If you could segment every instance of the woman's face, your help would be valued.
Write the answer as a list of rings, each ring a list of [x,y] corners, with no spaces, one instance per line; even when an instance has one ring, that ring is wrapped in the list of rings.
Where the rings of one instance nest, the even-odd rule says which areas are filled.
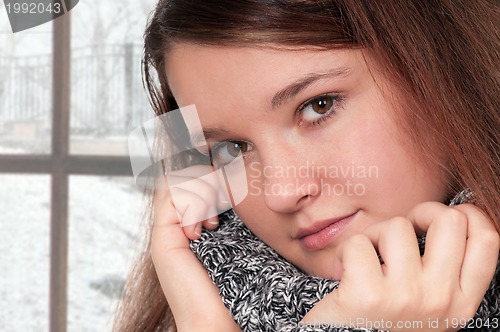
[[[231,161],[232,156],[241,150],[245,161],[248,184],[248,196],[234,208],[245,224],[260,238],[285,258],[306,272],[323,277],[338,277],[339,271],[334,271],[333,257],[340,244],[352,235],[363,232],[368,226],[396,216],[404,216],[417,204],[424,201],[443,201],[445,197],[445,182],[438,169],[431,169],[416,157],[394,119],[399,111],[395,108],[396,92],[375,68],[369,68],[361,50],[314,51],[267,48],[239,48],[200,46],[181,43],[167,52],[166,71],[170,87],[179,107],[195,104],[203,127],[211,134],[206,137],[216,162],[223,164]]]

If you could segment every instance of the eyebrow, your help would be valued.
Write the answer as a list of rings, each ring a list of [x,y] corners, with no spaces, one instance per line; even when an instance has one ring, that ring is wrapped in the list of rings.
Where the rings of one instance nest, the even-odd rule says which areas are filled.
[[[342,67],[323,73],[311,73],[307,74],[303,77],[287,86],[283,89],[276,93],[273,97],[271,101],[271,109],[274,110],[288,101],[294,97],[299,93],[312,84],[317,82],[321,80],[347,76],[351,72],[350,68],[346,67]]]
[[[203,128],[203,132],[198,132],[191,134],[191,140],[192,145],[198,145],[202,142],[206,142],[206,140],[210,139],[214,139],[219,137],[224,136],[229,134],[229,131],[224,128],[220,127],[214,127],[212,128]]]

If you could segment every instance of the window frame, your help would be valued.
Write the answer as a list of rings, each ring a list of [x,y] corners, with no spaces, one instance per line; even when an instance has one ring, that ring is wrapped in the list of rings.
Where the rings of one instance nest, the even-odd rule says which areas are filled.
[[[79,155],[69,153],[70,113],[70,99],[71,87],[70,83],[71,55],[71,31],[70,12],[53,21],[52,42],[52,103],[51,154],[26,154],[20,155],[0,154],[0,174],[11,173],[20,174],[44,174],[50,176],[50,243],[49,332],[67,332],[68,295],[68,210],[69,176],[74,175],[117,176],[133,176],[128,156],[113,156]]]

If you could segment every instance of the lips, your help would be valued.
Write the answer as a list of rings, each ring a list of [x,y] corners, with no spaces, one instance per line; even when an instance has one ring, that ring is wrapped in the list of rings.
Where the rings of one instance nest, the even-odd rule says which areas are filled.
[[[354,213],[335,218],[319,221],[309,227],[300,229],[297,234],[297,237],[305,249],[312,251],[320,250],[326,247],[333,242],[353,219],[357,212]]]

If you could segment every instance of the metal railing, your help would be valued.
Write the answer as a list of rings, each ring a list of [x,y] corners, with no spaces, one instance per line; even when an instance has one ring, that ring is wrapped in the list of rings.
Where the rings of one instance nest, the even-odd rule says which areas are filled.
[[[148,112],[148,101],[142,86],[140,69],[141,63],[141,46],[133,44],[107,45],[94,45],[71,50],[71,100],[70,133],[78,135],[114,135],[125,136],[135,127],[146,120],[146,116],[152,116],[153,112]],[[0,57],[0,126],[23,121],[34,121],[40,126],[39,130],[50,132],[52,105],[52,55],[39,55],[24,57]]]

